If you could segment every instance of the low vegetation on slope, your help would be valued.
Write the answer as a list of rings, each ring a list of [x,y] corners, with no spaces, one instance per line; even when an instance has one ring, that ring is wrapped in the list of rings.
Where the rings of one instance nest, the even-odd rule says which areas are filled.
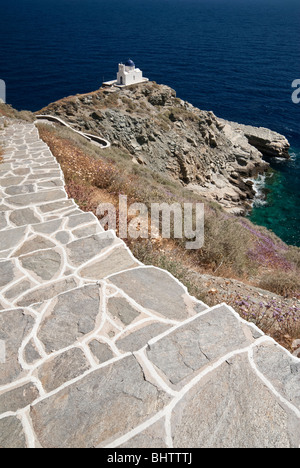
[[[36,119],[33,113],[29,111],[18,111],[15,109],[10,105],[2,103],[0,103],[0,116],[14,119],[26,120],[24,121],[32,122]]]
[[[146,264],[153,264],[168,270],[188,287],[189,292],[210,305],[220,302],[220,294],[217,286],[207,290],[204,286],[204,278],[209,277],[213,285],[213,277],[226,279],[225,286],[231,293],[226,296],[226,301],[234,306],[244,318],[253,321],[289,349],[294,338],[300,338],[299,300],[300,296],[300,249],[288,246],[267,229],[254,225],[246,219],[226,213],[217,203],[205,201],[205,241],[202,249],[189,251],[185,249],[185,239],[124,239],[136,257]],[[108,202],[114,204],[118,213],[119,194],[127,195],[129,204],[141,201],[149,207],[151,203],[193,203],[202,202],[201,198],[178,183],[133,162],[130,154],[114,146],[105,150],[101,150],[67,129],[55,126],[39,124],[40,137],[47,143],[61,165],[65,176],[67,192],[83,210],[96,212],[99,203]],[[272,293],[266,295],[263,291],[254,293],[253,286],[265,289]]]

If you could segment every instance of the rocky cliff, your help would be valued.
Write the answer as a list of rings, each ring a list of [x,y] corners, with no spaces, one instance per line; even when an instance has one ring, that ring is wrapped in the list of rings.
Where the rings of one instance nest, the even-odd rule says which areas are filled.
[[[259,150],[264,156],[269,158],[276,157],[287,159],[291,158],[290,157],[289,152],[290,145],[287,139],[282,135],[269,129],[262,127],[255,127],[248,125],[239,124],[234,122],[229,122],[233,129],[245,135],[248,140],[249,144],[253,146]]]
[[[147,166],[153,170],[168,175],[194,191],[200,192],[203,197],[218,201],[226,210],[240,212],[250,208],[255,193],[249,178],[265,171],[269,165],[262,157],[267,145],[270,153],[279,155],[287,154],[288,142],[269,131],[267,140],[264,134],[260,139],[261,132],[245,132],[242,127],[218,118],[211,112],[203,111],[176,97],[175,91],[169,87],[151,82],[146,84],[120,89],[115,87],[109,88],[102,88],[92,93],[69,97],[56,102],[39,111],[39,114],[49,114],[63,118],[76,129],[105,137],[113,146],[117,146],[128,152],[136,163]]]

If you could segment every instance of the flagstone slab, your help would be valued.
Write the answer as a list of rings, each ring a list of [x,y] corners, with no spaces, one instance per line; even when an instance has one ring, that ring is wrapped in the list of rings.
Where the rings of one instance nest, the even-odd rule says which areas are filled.
[[[169,402],[169,397],[162,391],[146,380],[141,368],[132,355],[92,372],[79,381],[67,387],[50,397],[31,407],[31,415],[33,426],[38,438],[39,442],[43,448],[89,448],[98,446],[131,430],[161,410]]]
[[[67,227],[70,229],[72,229],[79,226],[83,224],[88,224],[86,223],[94,222],[96,218],[95,217],[92,213],[82,213],[82,214],[71,216],[70,217],[68,221]]]
[[[71,238],[70,233],[67,231],[61,231],[56,234],[55,239],[60,243],[64,245],[68,244],[70,242]]]
[[[176,406],[172,414],[171,427],[174,448],[287,448],[295,446],[295,441],[299,442],[299,421],[297,429],[297,418],[285,408],[281,404],[258,377],[251,367],[246,353],[230,358],[191,389]]]
[[[48,239],[44,237],[40,236],[36,236],[26,241],[25,241],[20,248],[15,251],[13,257],[18,257],[33,252],[40,250],[44,250],[54,248],[56,247],[56,245]]]
[[[72,231],[73,236],[75,236],[75,238],[80,238],[98,234],[101,233],[103,233],[103,229],[101,227],[99,223],[94,221],[94,223],[92,223],[86,226],[77,228]]]
[[[0,202],[0,209],[2,212],[9,211],[12,209],[6,205],[2,202],[1,204]]]
[[[13,169],[12,174],[18,176],[29,176],[27,175],[31,174],[31,169],[30,167],[26,167],[26,165],[22,165],[21,167],[16,167],[18,168]]]
[[[59,200],[63,200],[67,198],[65,191],[60,189],[55,189],[57,190],[42,191],[30,194],[17,195],[9,197],[5,199],[9,205],[14,206],[20,207],[24,207],[32,205],[39,205],[42,203],[53,202]]]
[[[82,213],[82,210],[79,209],[78,206],[73,204],[73,205],[68,208],[67,207],[64,211],[65,215],[63,216],[68,216],[78,215]],[[48,214],[47,216],[49,216]]]
[[[14,176],[16,177],[0,177],[0,187],[9,187],[14,185],[18,185],[22,183],[25,179],[24,177],[18,177]],[[4,165],[1,165],[1,169],[4,169]],[[7,164],[6,166],[8,166]]]
[[[36,182],[41,181],[56,179],[61,177],[61,171],[59,170],[53,170],[51,171],[36,171],[32,174],[29,174],[27,178],[27,181],[32,181]]]
[[[38,182],[37,184],[38,188],[45,189],[50,188],[62,187],[64,186],[64,182],[59,178],[55,179],[52,179],[48,181],[42,182]]]
[[[300,359],[295,359],[283,349],[274,343],[265,343],[264,345],[258,346],[254,349],[253,356],[254,362],[261,373],[268,379],[275,389],[297,408],[300,408]]]
[[[130,269],[139,266],[139,262],[135,261],[125,247],[126,246],[120,246],[112,251],[106,256],[94,262],[80,270],[79,273],[81,277],[89,279],[96,279],[100,280],[110,275],[121,271]]]
[[[74,201],[69,199],[65,200],[61,199],[61,200],[55,202],[47,203],[46,202],[43,204],[38,206],[38,211],[42,214],[49,214],[56,211],[62,210],[68,208],[73,208],[71,207],[77,208],[77,206],[74,202]],[[67,196],[65,195],[64,199]]]
[[[34,193],[36,190],[35,185],[31,184],[24,184],[20,185],[16,185],[6,188],[4,192],[5,192],[6,196],[10,196],[23,194]]]
[[[143,307],[170,319],[179,320],[183,320],[194,314],[188,308],[186,301],[186,292],[182,286],[166,272],[153,267],[138,268],[115,275],[109,278],[110,282],[121,289],[139,304]]]
[[[15,381],[27,372],[24,372],[18,358],[19,349],[23,341],[32,329],[35,321],[32,316],[27,313],[24,309],[15,309],[11,310],[0,311],[0,340],[4,341],[5,345],[5,362],[0,364],[0,385],[5,385]]]
[[[11,254],[13,253],[13,249],[8,249],[10,250],[1,251],[0,254],[0,261],[2,261],[10,258]]]
[[[18,274],[18,270],[16,268],[14,264],[11,260],[6,260],[8,261],[0,261],[0,287],[3,287],[8,285],[16,279],[17,279]]]
[[[172,325],[158,322],[149,324],[147,322],[137,328],[132,330],[120,338],[116,341],[116,345],[120,351],[127,352],[135,352],[146,346],[151,339],[165,332],[172,327]]]
[[[32,364],[36,362],[41,359],[41,356],[38,351],[35,344],[33,339],[31,339],[27,344],[24,349],[23,353],[23,357],[24,359],[27,364]]]
[[[26,448],[26,440],[21,421],[14,416],[10,416],[0,420],[0,448],[6,449],[10,449],[15,448],[22,449]]]
[[[165,420],[163,417],[161,420],[151,426],[130,439],[126,442],[117,447],[121,449],[130,448],[134,449],[137,448],[147,448],[151,449],[156,448],[160,449],[163,448],[169,448],[166,442],[166,437]]]
[[[11,230],[0,231],[0,250],[3,251],[16,247],[24,236],[26,231],[26,227],[19,227],[21,228],[9,229]]]
[[[113,297],[108,300],[107,305],[107,312],[115,319],[119,320],[126,326],[130,325],[136,318],[140,316],[140,312],[135,309],[125,298],[119,297]]]
[[[65,383],[81,375],[90,368],[83,351],[78,348],[73,348],[64,352],[57,356],[51,358],[38,368],[38,376],[46,392],[51,392]]]
[[[73,344],[80,338],[94,330],[97,318],[101,314],[100,305],[100,289],[98,285],[88,285],[62,294],[52,300],[48,308],[48,311],[38,330],[38,337],[44,345],[47,353],[60,350]]]
[[[45,223],[50,223],[50,221],[56,221],[61,223],[65,218],[78,213],[82,213],[75,204],[73,200],[63,200],[56,203],[49,203],[18,209],[12,210],[12,207],[1,205],[0,209],[4,214],[5,210],[10,224],[6,227],[10,229],[14,228],[31,225],[33,230],[39,230],[45,234],[53,232],[50,226],[46,226]],[[99,231],[103,233],[103,230]]]
[[[113,245],[116,241],[116,237],[110,232],[105,232],[98,235],[94,235],[74,241],[70,243],[66,246],[68,258],[70,265],[75,266],[79,266],[88,261],[92,259],[98,255],[104,252],[104,250]]]
[[[115,357],[114,354],[108,344],[102,342],[97,339],[93,339],[89,344],[89,347],[93,355],[97,360],[98,364],[100,364],[105,362]]]
[[[40,223],[33,226],[32,227],[33,230],[38,233],[51,235],[59,230],[62,223],[62,219],[61,217],[58,219],[56,219]]]
[[[20,256],[19,260],[23,268],[33,274],[36,279],[40,281],[48,281],[53,279],[57,276],[60,271],[63,261],[61,253],[53,249],[47,249]]]
[[[39,397],[39,392],[37,388],[34,383],[30,382],[20,386],[1,394],[0,395],[0,414],[2,414],[10,411],[15,412],[21,409],[26,407]]]
[[[9,218],[10,222],[17,226],[25,226],[31,224],[40,223],[41,219],[37,217],[37,216],[33,209],[29,208],[23,208],[25,209],[21,209],[15,210],[10,213]]]
[[[26,159],[27,161],[28,157],[27,149],[26,144],[25,146],[23,141],[23,144],[19,147],[19,151],[16,151],[14,154],[14,159],[17,160],[21,160]],[[22,151],[23,150],[25,151]]]
[[[35,283],[34,283],[28,279],[23,279],[18,282],[8,289],[3,293],[4,297],[8,300],[12,300],[18,297],[35,286]]]
[[[249,346],[254,341],[250,329],[239,320],[227,306],[220,306],[198,317],[194,320],[176,329],[153,344],[150,343],[147,351],[147,355],[150,361],[165,374],[167,378],[172,384],[176,385],[193,377],[195,372],[199,371],[205,366],[211,362],[218,359],[232,351]],[[247,337],[248,330],[250,332]]]
[[[5,227],[6,229],[7,224],[6,217],[4,212],[0,212],[0,230],[4,229]]]
[[[78,280],[73,277],[68,277],[61,280],[52,283],[48,283],[44,286],[28,288],[28,292],[18,299],[17,304],[18,307],[26,307],[36,303],[41,303],[50,299],[64,292],[66,292],[75,288],[78,286]]]

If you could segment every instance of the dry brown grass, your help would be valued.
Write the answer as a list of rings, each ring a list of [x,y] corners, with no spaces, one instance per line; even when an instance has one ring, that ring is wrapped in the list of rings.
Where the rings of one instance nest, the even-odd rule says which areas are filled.
[[[271,291],[282,296],[287,297],[296,296],[300,298],[300,277],[293,272],[288,273],[280,271],[276,272],[273,272],[260,280],[259,286],[263,289]]]
[[[29,122],[33,122],[34,120],[34,114],[29,111],[18,111],[14,109],[11,105],[0,103],[0,116],[2,116],[10,118],[24,120]]]
[[[204,293],[202,286],[197,279],[197,274],[209,274],[226,278],[234,278],[250,285],[257,286],[287,297],[299,297],[300,285],[299,279],[300,257],[300,249],[286,246],[281,240],[264,228],[255,226],[247,220],[226,214],[216,203],[205,203],[205,242],[202,249],[193,251],[185,250],[185,239],[127,239],[126,241],[136,258],[146,264],[152,264],[167,270],[185,284],[191,294],[210,305],[214,305],[219,302],[218,294],[213,298]],[[43,125],[39,125],[40,136],[48,145],[60,164],[64,173],[68,195],[75,200],[82,210],[96,212],[99,203],[108,202],[114,204],[118,215],[119,194],[127,195],[129,203],[142,202],[149,207],[152,202],[180,203],[201,201],[197,196],[187,191],[178,184],[131,162],[131,158],[121,153],[119,149],[100,150],[79,138],[68,130]],[[299,338],[300,334],[299,317],[290,328],[290,311],[284,308],[282,312],[285,322],[280,323],[280,327],[270,327],[270,321],[261,321],[259,309],[254,320],[268,333],[284,345],[289,346],[293,338]],[[246,318],[244,305],[238,306],[243,297],[232,295],[232,305]],[[249,311],[253,310],[255,304],[250,302]]]
[[[4,153],[3,143],[2,145],[0,141],[0,165],[3,161],[3,157]]]

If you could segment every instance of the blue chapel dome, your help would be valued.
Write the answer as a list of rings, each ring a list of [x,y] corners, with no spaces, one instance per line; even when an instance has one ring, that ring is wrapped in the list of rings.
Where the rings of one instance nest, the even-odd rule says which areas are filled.
[[[134,62],[130,59],[128,59],[125,64],[126,67],[135,67],[135,66]]]

